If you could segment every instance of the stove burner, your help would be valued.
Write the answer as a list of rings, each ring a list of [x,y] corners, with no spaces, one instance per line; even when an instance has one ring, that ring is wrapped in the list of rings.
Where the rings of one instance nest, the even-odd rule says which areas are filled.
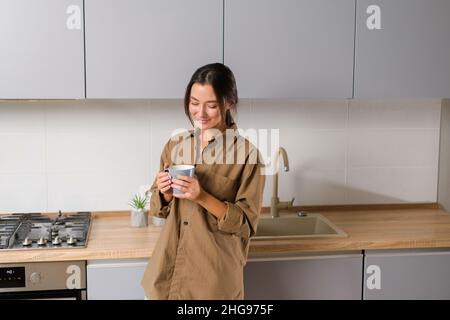
[[[44,239],[42,236],[38,241],[38,243],[37,241],[38,246],[43,246],[47,244],[47,239]]]
[[[53,245],[61,245],[62,242],[60,238],[58,237],[60,236],[56,236],[54,240],[52,242]]]
[[[32,242],[27,236],[22,243],[23,245],[24,246],[31,246]]]
[[[59,232],[59,228],[56,226],[51,226],[51,229],[50,227],[52,237],[57,236],[58,236]]]
[[[66,217],[63,216],[61,212],[62,211],[59,211],[58,216],[55,220],[54,223],[56,225],[64,225],[66,220]]]
[[[78,240],[71,235],[69,239],[67,241],[68,244],[71,245],[76,245],[77,241]]]
[[[6,216],[0,214],[0,249],[30,249],[43,248],[47,249],[54,248],[81,248],[86,247],[90,228],[91,212],[80,212],[68,214],[64,214],[60,211],[57,216],[30,213],[14,214]]]

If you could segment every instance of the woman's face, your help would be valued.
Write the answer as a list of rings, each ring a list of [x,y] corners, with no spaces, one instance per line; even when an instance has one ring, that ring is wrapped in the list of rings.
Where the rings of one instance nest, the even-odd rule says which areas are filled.
[[[222,125],[222,118],[219,105],[216,99],[214,91],[211,85],[208,84],[202,85],[198,83],[193,83],[191,90],[189,106],[189,111],[193,120],[194,120],[195,126],[203,130],[214,128],[220,128]],[[227,110],[230,107],[226,106]]]

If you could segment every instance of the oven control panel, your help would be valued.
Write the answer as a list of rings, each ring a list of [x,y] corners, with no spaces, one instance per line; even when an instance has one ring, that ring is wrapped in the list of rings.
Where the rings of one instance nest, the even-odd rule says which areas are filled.
[[[25,287],[25,267],[1,267],[0,270],[0,288],[14,288]]]
[[[30,292],[56,290],[81,290],[86,289],[86,261],[63,261],[41,262],[29,262],[10,264],[0,264],[0,301],[2,293],[19,292]]]

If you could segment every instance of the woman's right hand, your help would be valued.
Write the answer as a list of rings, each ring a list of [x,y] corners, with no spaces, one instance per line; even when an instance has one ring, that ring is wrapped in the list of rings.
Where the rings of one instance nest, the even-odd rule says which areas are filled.
[[[166,202],[170,202],[171,201],[173,197],[171,185],[171,178],[168,172],[164,171],[169,167],[167,164],[164,164],[164,170],[158,173],[156,184],[157,182],[157,187],[161,194],[163,195]]]

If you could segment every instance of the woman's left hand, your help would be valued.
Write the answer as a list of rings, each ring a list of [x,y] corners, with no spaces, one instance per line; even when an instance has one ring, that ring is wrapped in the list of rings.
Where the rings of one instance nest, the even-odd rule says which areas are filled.
[[[203,191],[196,176],[193,177],[180,175],[176,177],[178,179],[173,178],[172,181],[171,187],[179,190],[185,194],[179,194],[173,193],[174,197],[185,199],[189,199],[193,201],[197,201],[200,197]]]

